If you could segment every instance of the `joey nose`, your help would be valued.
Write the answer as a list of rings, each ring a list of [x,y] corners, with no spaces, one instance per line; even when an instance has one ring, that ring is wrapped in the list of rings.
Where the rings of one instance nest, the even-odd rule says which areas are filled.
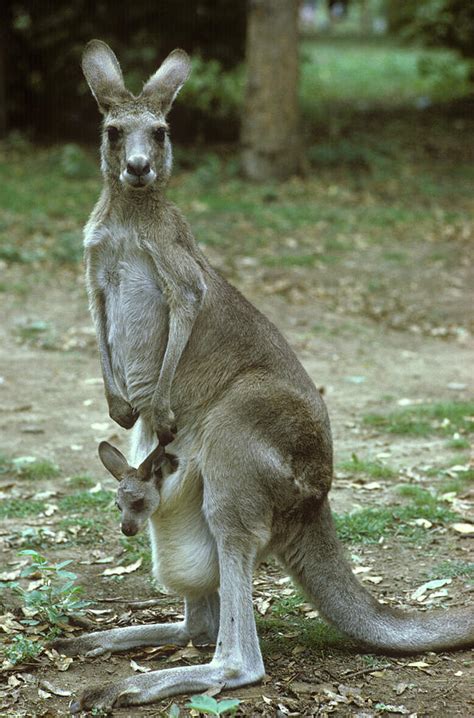
[[[129,158],[126,168],[128,173],[132,175],[137,177],[141,177],[147,175],[150,171],[150,165],[146,157],[140,155],[136,155]]]
[[[136,526],[132,524],[128,523],[122,523],[121,526],[122,533],[126,536],[132,536],[136,535],[138,531]]]

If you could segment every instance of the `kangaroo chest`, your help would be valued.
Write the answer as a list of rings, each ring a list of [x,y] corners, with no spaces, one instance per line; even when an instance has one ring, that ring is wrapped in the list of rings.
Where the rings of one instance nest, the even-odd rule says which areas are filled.
[[[158,376],[168,336],[168,308],[153,260],[139,245],[137,232],[130,228],[115,226],[104,228],[102,232],[95,232],[91,243],[85,242],[86,252],[94,253],[92,276],[88,279],[101,293],[104,299],[107,341],[115,380],[124,397],[137,409],[142,410],[149,404]]]

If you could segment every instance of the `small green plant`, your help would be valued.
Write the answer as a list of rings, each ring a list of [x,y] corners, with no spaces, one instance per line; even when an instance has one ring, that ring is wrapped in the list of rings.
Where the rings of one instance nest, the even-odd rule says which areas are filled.
[[[22,663],[26,663],[36,658],[43,650],[43,646],[41,642],[32,640],[23,635],[17,635],[13,637],[12,642],[8,645],[3,647],[4,656],[6,660],[10,665],[14,666]]]
[[[22,577],[39,576],[42,581],[41,585],[30,592],[17,584],[13,588],[22,598],[25,608],[30,610],[34,618],[28,619],[28,625],[37,625],[41,622],[46,622],[52,629],[59,629],[67,622],[70,615],[82,615],[89,602],[80,598],[83,589],[75,584],[77,575],[64,569],[73,561],[67,560],[57,564],[49,564],[47,559],[36,551],[28,549],[20,552],[20,554],[30,557],[31,562],[22,572]]]
[[[213,697],[206,695],[196,695],[191,698],[190,702],[186,704],[187,708],[195,710],[202,714],[218,716],[227,714],[230,715],[235,715],[240,704],[240,700],[236,699],[230,699],[218,701]]]

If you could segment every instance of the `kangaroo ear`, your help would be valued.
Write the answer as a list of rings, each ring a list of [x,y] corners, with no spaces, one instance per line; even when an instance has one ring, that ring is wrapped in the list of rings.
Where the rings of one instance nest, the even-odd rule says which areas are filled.
[[[142,96],[147,96],[153,99],[159,106],[164,115],[168,113],[175,98],[189,75],[191,68],[190,58],[184,50],[176,49],[169,54],[160,67],[149,79],[145,84],[142,92]]]
[[[106,469],[119,481],[121,481],[125,472],[131,468],[128,463],[124,455],[117,449],[107,442],[104,441],[99,444],[99,456]]]
[[[144,460],[137,469],[137,473],[142,480],[148,481],[151,477],[152,470],[158,470],[165,458],[165,453],[163,445],[158,445]]]
[[[107,44],[99,40],[91,40],[84,49],[82,57],[82,68],[89,87],[98,104],[100,111],[105,114],[111,106],[131,97],[131,93],[126,90],[120,65],[114,53]]]

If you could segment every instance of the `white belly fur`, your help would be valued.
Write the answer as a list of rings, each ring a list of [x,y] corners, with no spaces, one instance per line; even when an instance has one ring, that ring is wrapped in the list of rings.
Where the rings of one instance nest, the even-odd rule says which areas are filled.
[[[202,481],[198,472],[184,469],[166,478],[161,489],[161,506],[151,518],[149,524],[153,563],[153,574],[157,581],[173,592],[183,596],[196,597],[215,591],[219,585],[219,574],[217,554],[215,543],[202,512]]]

